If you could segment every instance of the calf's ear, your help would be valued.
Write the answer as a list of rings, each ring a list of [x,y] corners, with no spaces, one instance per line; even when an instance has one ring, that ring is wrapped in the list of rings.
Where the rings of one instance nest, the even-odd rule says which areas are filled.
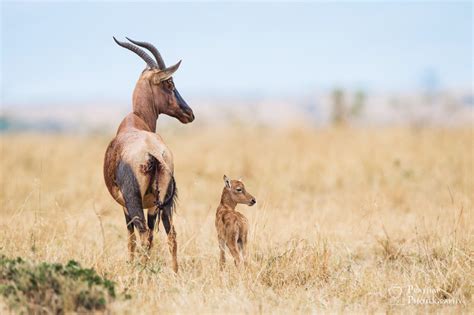
[[[229,178],[225,175],[223,177],[224,182],[226,187],[230,189],[231,187],[231,182]]]

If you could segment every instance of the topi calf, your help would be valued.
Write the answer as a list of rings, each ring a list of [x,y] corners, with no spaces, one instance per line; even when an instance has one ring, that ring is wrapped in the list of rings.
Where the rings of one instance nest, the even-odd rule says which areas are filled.
[[[245,216],[235,210],[237,204],[246,204],[252,207],[256,202],[255,198],[247,192],[243,183],[239,180],[231,180],[225,175],[223,176],[225,186],[222,192],[221,200],[216,213],[215,225],[217,230],[220,252],[220,266],[222,270],[225,263],[225,245],[229,248],[230,252],[234,259],[236,266],[240,267],[242,260],[247,264],[247,247],[248,221]]]

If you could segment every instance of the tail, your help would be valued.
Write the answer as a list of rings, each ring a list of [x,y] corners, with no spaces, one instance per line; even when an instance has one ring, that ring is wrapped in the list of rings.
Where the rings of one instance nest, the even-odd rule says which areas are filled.
[[[124,161],[120,161],[116,170],[116,182],[121,192],[125,202],[125,206],[128,212],[128,214],[135,226],[141,233],[146,230],[144,214],[142,206],[142,199],[140,190],[138,182],[132,169],[130,165]]]
[[[175,207],[177,199],[177,188],[175,179],[170,169],[167,167],[166,162],[158,160],[154,155],[150,154],[150,157],[154,160],[153,162],[156,166],[154,172],[154,179],[156,182],[156,188],[159,185],[158,180],[158,175],[160,170],[162,169],[170,175],[170,180],[167,187],[164,199],[162,203],[159,207],[163,210],[165,210],[167,215],[171,216],[174,211],[175,211]]]
[[[173,176],[168,188],[164,205],[168,212],[167,214],[170,216],[176,211],[176,205],[178,197],[178,190],[176,184],[176,182],[174,176]]]
[[[152,148],[148,153],[157,160],[161,168],[163,168],[169,175],[173,176],[173,174],[172,170],[168,167],[168,163],[165,161],[163,157],[164,151],[161,151],[157,148]]]

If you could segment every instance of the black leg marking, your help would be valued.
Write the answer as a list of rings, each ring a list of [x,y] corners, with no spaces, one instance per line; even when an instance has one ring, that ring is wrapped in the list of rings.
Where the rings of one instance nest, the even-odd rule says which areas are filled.
[[[148,214],[147,217],[147,221],[148,227],[150,231],[153,231],[156,223],[157,213],[153,214]]]
[[[153,214],[149,214],[148,212],[147,216],[148,232],[148,250],[152,249],[154,229],[156,221],[157,215],[158,215],[157,213]]]
[[[128,214],[124,212],[126,222],[128,231],[130,232],[128,233],[133,233],[134,231],[134,226],[132,222],[131,222],[132,220]]]
[[[120,161],[116,171],[116,181],[122,193],[129,216],[131,220],[140,233],[146,232],[145,219],[143,210],[142,205],[142,200],[139,185],[134,173],[130,165],[122,161]]]
[[[161,217],[162,219],[163,225],[167,234],[169,234],[171,229],[171,226],[169,217],[167,213],[166,212],[168,211],[162,211]]]

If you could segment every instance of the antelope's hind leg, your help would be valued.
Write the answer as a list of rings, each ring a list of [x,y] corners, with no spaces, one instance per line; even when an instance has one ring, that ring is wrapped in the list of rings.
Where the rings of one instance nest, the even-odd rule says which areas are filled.
[[[226,244],[224,239],[219,238],[218,242],[219,242],[220,257],[219,264],[221,270],[224,268],[226,259],[225,256],[225,248]]]
[[[130,227],[129,232],[129,237],[134,226],[139,231],[142,247],[148,243],[148,237],[149,235],[142,206],[142,198],[139,183],[131,167],[128,163],[121,161],[118,166],[116,172],[116,182],[121,192],[125,202],[125,212],[128,217],[126,217],[128,227]],[[143,257],[145,262],[148,257]],[[134,245],[131,245],[134,251]],[[130,239],[134,240],[134,236]]]
[[[134,258],[134,254],[136,247],[136,237],[134,231],[134,226],[132,221],[125,208],[124,209],[124,213],[126,221],[126,225],[128,232],[128,241],[129,261],[133,263]]]
[[[173,224],[172,217],[171,207],[165,207],[162,212],[161,216],[163,223],[163,225],[168,236],[168,242],[170,253],[172,257],[172,265],[173,269],[176,273],[178,272],[177,253],[177,247],[176,232]]]
[[[246,241],[242,242],[241,251],[245,268],[248,268],[249,264],[248,263],[248,250]]]
[[[234,237],[233,235],[230,240],[229,240],[227,244],[231,254],[233,256],[235,264],[238,267],[240,267],[242,259],[242,255],[240,250],[240,246],[238,243],[238,236],[236,233]]]

